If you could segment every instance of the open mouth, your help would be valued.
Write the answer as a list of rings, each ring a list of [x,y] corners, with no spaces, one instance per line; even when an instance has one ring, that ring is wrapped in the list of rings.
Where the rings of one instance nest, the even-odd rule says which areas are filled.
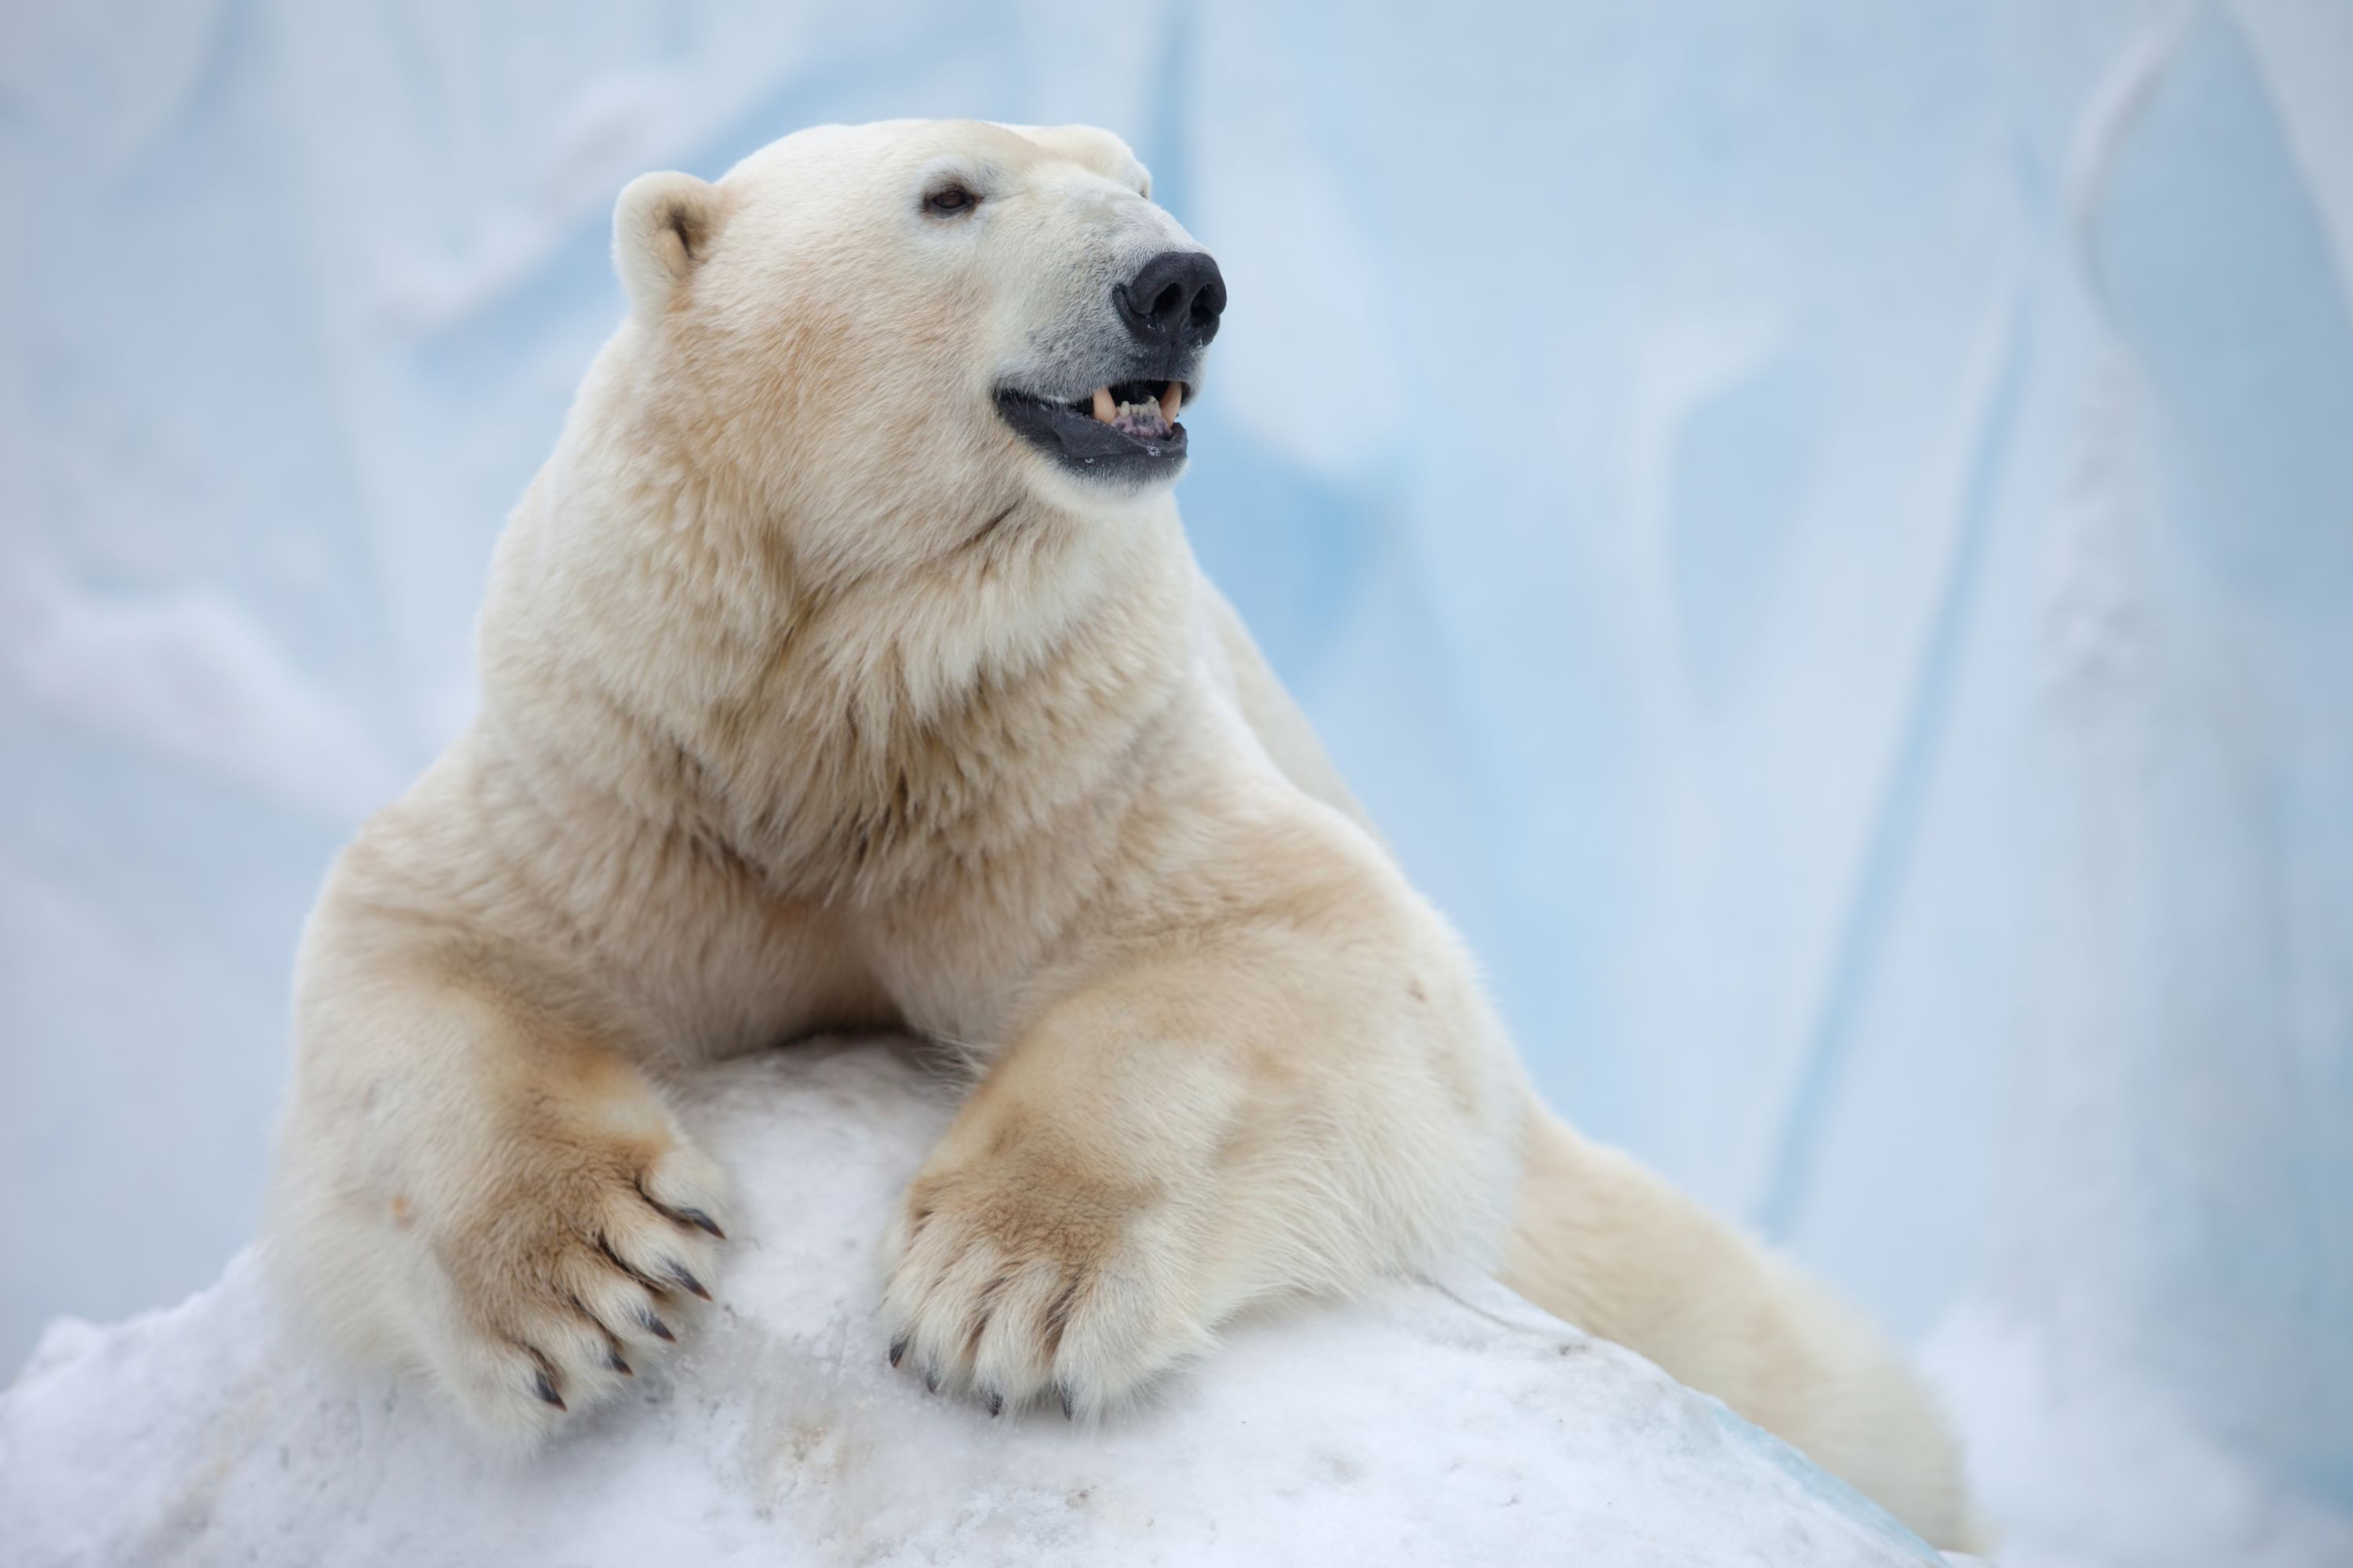
[[[1174,471],[1182,465],[1187,452],[1187,431],[1176,419],[1189,389],[1183,381],[1122,381],[1096,387],[1088,397],[1063,402],[1005,387],[996,394],[997,406],[1006,421],[1029,442],[1073,471],[1131,479]]]

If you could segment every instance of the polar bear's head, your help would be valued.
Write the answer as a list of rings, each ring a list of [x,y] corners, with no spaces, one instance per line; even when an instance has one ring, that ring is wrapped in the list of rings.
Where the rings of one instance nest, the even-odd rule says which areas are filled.
[[[714,185],[676,173],[643,176],[625,189],[616,214],[615,257],[631,300],[629,395],[642,413],[691,448],[704,482],[732,486],[792,529],[797,547],[851,569],[953,540],[1029,504],[1065,516],[1133,505],[1161,493],[1185,465],[1187,436],[1176,417],[1196,386],[1226,297],[1216,263],[1150,196],[1149,175],[1118,137],[1089,128],[1034,129],[968,122],[900,122],[803,131],[752,154]]]

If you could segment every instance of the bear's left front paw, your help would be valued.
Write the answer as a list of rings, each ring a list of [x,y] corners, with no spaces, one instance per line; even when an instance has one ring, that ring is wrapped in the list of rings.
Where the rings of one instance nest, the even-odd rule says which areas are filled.
[[[884,1302],[892,1365],[906,1365],[934,1390],[951,1385],[973,1393],[994,1414],[1037,1399],[1058,1404],[1066,1415],[1097,1414],[1210,1340],[1200,1313],[1195,1257],[1199,1231],[1160,1192],[1016,1157],[918,1175],[898,1210],[886,1246],[890,1270]]]

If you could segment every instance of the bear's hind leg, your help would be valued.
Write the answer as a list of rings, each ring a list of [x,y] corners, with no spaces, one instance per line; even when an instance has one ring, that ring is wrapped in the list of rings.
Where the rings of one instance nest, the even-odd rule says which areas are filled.
[[[1712,1394],[1869,1496],[1941,1550],[1967,1550],[1983,1535],[1971,1512],[1958,1453],[1934,1401],[1873,1325],[1783,1258],[1760,1246],[1620,1150],[1591,1143],[1532,1101],[1522,1144],[1521,1193],[1498,1277],[1525,1297],[1591,1333],[1633,1349],[1692,1388]]]

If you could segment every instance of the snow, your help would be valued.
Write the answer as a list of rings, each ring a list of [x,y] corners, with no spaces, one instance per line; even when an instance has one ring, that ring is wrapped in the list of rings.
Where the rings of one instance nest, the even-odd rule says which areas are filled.
[[[2353,1563],[2353,1521],[2287,1478],[2206,1433],[2151,1381],[2119,1372],[2113,1358],[2088,1354],[2029,1318],[1972,1304],[1949,1315],[1922,1351],[1926,1371],[1946,1387],[1955,1414],[1974,1439],[1973,1459],[1979,1487],[2003,1509],[2002,1568],[2088,1568],[2109,1562],[2184,1568],[2312,1568]],[[2216,1360],[2244,1366],[2249,1347],[2217,1345]],[[2232,1543],[2226,1560],[2202,1555],[2214,1541]]]
[[[1484,1279],[1385,1287],[1353,1304],[1306,1306],[1245,1324],[1143,1406],[1093,1427],[1033,1411],[994,1418],[889,1369],[876,1321],[876,1240],[891,1201],[948,1117],[949,1095],[902,1051],[868,1043],[809,1046],[706,1072],[685,1086],[689,1127],[733,1172],[740,1198],[723,1285],[666,1367],[644,1366],[634,1398],[595,1414],[543,1455],[491,1466],[418,1390],[322,1363],[288,1330],[256,1254],[242,1253],[219,1284],[180,1307],[108,1330],[61,1319],[0,1400],[0,1531],[13,1568],[107,1563],[329,1563],[336,1564],[958,1563],[1579,1563],[1598,1568],[1936,1563],[1936,1553],[1782,1445],[1620,1349],[1590,1340]]]
[[[2107,1568],[2341,1560],[2353,1467],[2353,10],[2339,0],[1930,0],[1872,8],[1767,0],[1427,7],[1212,0],[1180,7],[593,0],[559,9],[91,0],[0,9],[0,1365],[59,1312],[114,1319],[195,1289],[249,1236],[280,1085],[290,954],[322,865],[362,813],[417,770],[470,711],[469,634],[491,542],[619,305],[605,249],[611,196],[649,166],[706,173],[804,123],[912,112],[1108,123],[1132,139],[1169,205],[1219,256],[1233,298],[1192,427],[1187,526],[1417,881],[1466,929],[1544,1089],[1568,1115],[1784,1245],[1919,1348],[1964,1423],[2011,1559]]]

